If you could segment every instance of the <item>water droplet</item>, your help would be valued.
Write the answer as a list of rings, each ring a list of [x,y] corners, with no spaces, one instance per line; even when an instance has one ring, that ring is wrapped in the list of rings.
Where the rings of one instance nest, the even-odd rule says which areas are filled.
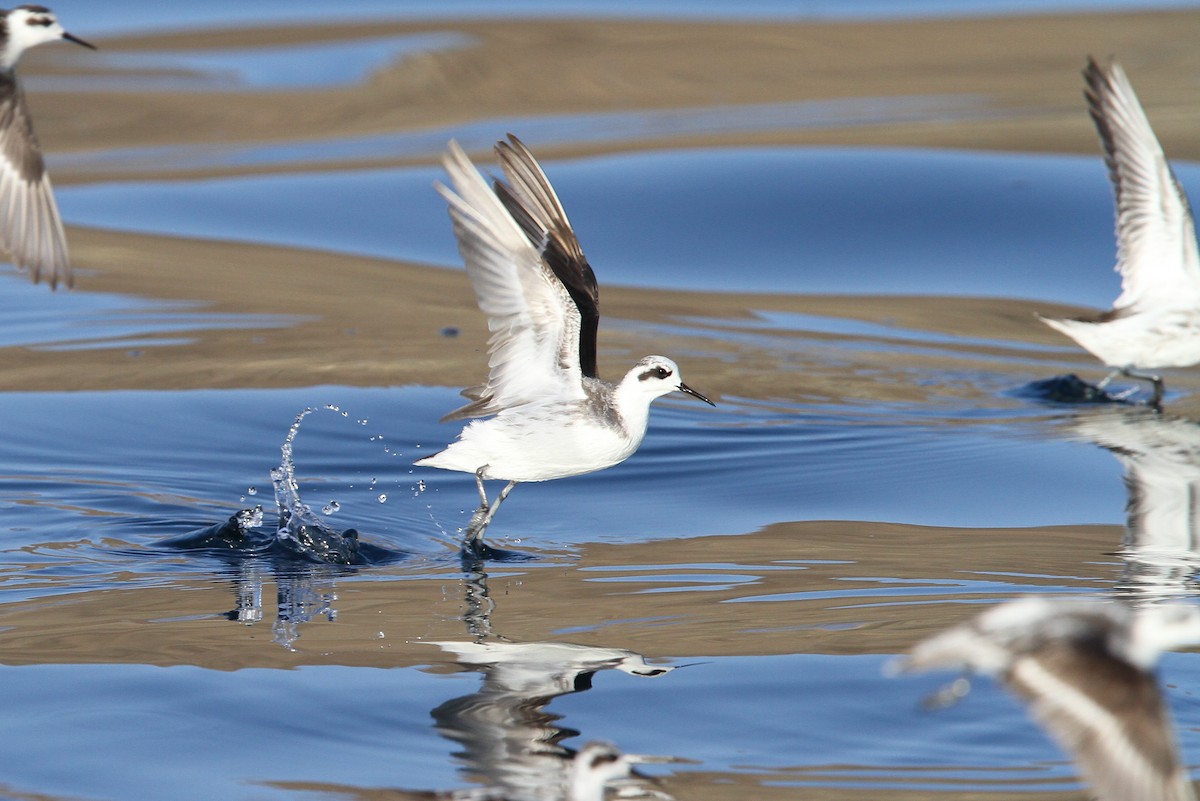
[[[252,496],[256,495],[258,491],[256,487],[250,486],[247,490],[248,495]]]
[[[378,501],[381,503],[386,503],[387,499],[387,494],[385,493],[381,493],[378,497]]]
[[[326,515],[331,515],[340,510],[340,503],[334,499],[324,506],[322,511]]]
[[[419,480],[417,483],[417,492],[424,492],[426,489],[426,484],[424,480]]]

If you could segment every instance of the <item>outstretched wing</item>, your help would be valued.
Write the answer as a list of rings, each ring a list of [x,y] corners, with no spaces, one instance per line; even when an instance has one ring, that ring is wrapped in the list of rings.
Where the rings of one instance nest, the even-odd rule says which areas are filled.
[[[509,407],[547,398],[584,398],[577,349],[579,314],[570,295],[497,195],[489,187],[459,145],[452,141],[443,161],[453,187],[436,186],[448,203],[456,238],[480,308],[487,317],[490,333],[488,357],[489,371],[485,383],[463,391],[472,402],[446,416],[447,420],[488,415]]]
[[[63,226],[23,94],[13,72],[0,72],[0,242],[18,267],[29,270],[35,283],[45,278],[54,288],[61,282],[69,286],[72,278]]]
[[[1173,173],[1133,89],[1119,63],[1112,62],[1105,69],[1090,57],[1084,73],[1088,106],[1105,151],[1105,159],[1116,196],[1117,271],[1122,275],[1122,293],[1113,306],[1117,311],[1146,304],[1171,307],[1200,305],[1200,267],[1194,222],[1188,199]]]
[[[496,150],[508,182],[494,181],[495,192],[576,304],[579,316],[579,366],[584,376],[598,378],[597,361],[597,337],[599,317],[599,289],[594,273],[584,254],[565,212],[552,186],[531,152],[516,136],[509,134],[508,140],[497,143]]]
[[[1191,801],[1195,799],[1187,773],[1177,761],[1177,750],[1155,677],[1108,655],[1087,649],[1086,644],[1066,642],[1050,645],[1033,654],[1018,657],[1006,679],[1014,690],[1028,701],[1034,718],[1073,756],[1098,801]]]

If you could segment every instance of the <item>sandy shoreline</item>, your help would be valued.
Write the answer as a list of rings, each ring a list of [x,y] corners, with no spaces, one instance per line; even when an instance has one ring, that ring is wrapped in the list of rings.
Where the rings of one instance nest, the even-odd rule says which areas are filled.
[[[31,97],[45,146],[52,151],[184,143],[290,141],[423,129],[481,119],[531,115],[724,106],[853,98],[972,96],[981,98],[998,113],[979,120],[948,120],[767,132],[751,135],[751,140],[807,144],[868,144],[1096,153],[1095,137],[1083,109],[1079,73],[1087,54],[1118,56],[1131,74],[1165,144],[1174,158],[1200,159],[1200,91],[1190,77],[1200,70],[1200,11],[1157,12],[871,22],[733,22],[541,20],[501,21],[436,20],[313,27],[302,26],[105,39],[98,43],[109,52],[258,46],[447,31],[464,33],[476,46],[418,55],[375,73],[362,85],[316,90],[263,92],[54,92]],[[34,52],[27,62],[28,73],[55,69],[54,53]],[[600,144],[578,147],[589,152],[611,148]],[[729,141],[725,135],[704,139],[709,143]]]
[[[139,336],[139,341],[162,339],[162,346],[35,350],[22,347],[0,348],[0,364],[8,391],[278,387],[336,384],[359,386],[474,384],[485,363],[486,327],[465,277],[460,271],[353,256],[265,246],[156,237],[78,229],[71,233],[79,263],[108,265],[79,279],[86,290],[205,302],[208,310],[247,315],[285,315],[302,319],[283,328],[219,328],[187,332],[187,342],[178,344],[179,332]],[[756,311],[773,311],[839,317],[959,336],[974,336],[983,329],[991,339],[1061,345],[1055,333],[1033,318],[1033,309],[1057,313],[1066,308],[1020,300],[921,297],[780,295],[687,292],[604,286],[600,368],[605,375],[620,373],[650,346],[627,321],[663,323],[686,319],[697,334],[657,337],[655,348],[708,355],[690,357],[690,374],[703,375],[707,386],[739,386],[754,397],[838,400],[872,397],[880,391],[918,401],[935,387],[880,386],[878,375],[921,364],[935,370],[942,356],[896,355],[884,342],[857,355],[859,370],[847,375],[844,364],[825,364],[820,351],[797,362],[787,355],[723,342],[722,330],[738,330],[737,320],[751,322]],[[979,368],[999,357],[1040,358],[1035,354],[982,346],[975,349]],[[722,328],[708,329],[698,318],[723,319]],[[458,336],[445,336],[446,327],[458,328]]]

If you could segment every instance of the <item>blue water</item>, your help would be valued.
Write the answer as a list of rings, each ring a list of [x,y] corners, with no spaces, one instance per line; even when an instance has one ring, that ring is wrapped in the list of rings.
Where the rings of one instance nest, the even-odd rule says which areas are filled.
[[[693,386],[718,400],[715,410],[679,395],[656,403],[645,444],[631,460],[599,474],[516,488],[487,536],[510,555],[478,564],[460,557],[458,539],[477,501],[473,477],[412,466],[458,432],[437,418],[461,402],[456,385],[247,385],[221,389],[0,391],[0,681],[7,693],[0,721],[0,799],[303,799],[419,793],[508,782],[528,793],[589,739],[691,761],[643,766],[667,797],[798,798],[826,789],[875,798],[1083,793],[1074,767],[1008,694],[984,679],[957,706],[930,713],[919,702],[952,677],[882,678],[883,665],[917,638],[999,601],[1028,593],[1195,597],[1190,533],[1200,426],[1180,416],[1194,394],[1186,371],[1172,373],[1166,416],[1130,406],[1057,406],[1020,391],[1028,382],[1073,370],[1097,378],[1100,367],[1066,342],[1011,340],[983,322],[948,334],[940,324],[763,310],[751,319],[712,318],[699,300],[694,314],[650,322],[605,317],[602,335],[671,346]],[[1116,296],[1111,192],[1099,157],[958,153],[931,150],[729,146],[544,160],[603,285],[796,295],[828,293],[1014,299],[1021,319],[1052,300],[1103,308]],[[730,126],[721,109],[472,121],[451,128],[354,140],[105,151],[58,158],[96,181],[57,190],[67,225],[359,254],[461,270],[432,167],[380,166],[389,159],[430,157],[453,135],[480,150],[512,125],[536,148],[590,141],[599,126],[614,143],[692,133],[986,113],[975,100],[929,97],[899,107],[862,99],[761,108]],[[72,349],[136,376],[148,352],[174,354],[212,329],[288,332],[302,318],[92,291],[87,273],[71,293],[53,293],[0,270],[0,360],[0,375]],[[277,524],[271,478],[293,419],[310,407],[292,443],[299,496],[334,529],[354,529],[379,558],[344,566],[167,545],[258,505],[267,536]],[[57,5],[76,34],[327,14],[329,4],[70,7]],[[1197,654],[1167,655],[1161,669],[1187,763],[1200,755]],[[701,4],[703,14],[886,14],[878,3]],[[346,283],[348,296],[405,314],[405,287]],[[163,170],[224,166],[242,174],[217,179],[165,180]],[[385,56],[369,47],[333,81],[358,81]],[[1133,498],[1154,514],[1148,527],[1127,516]],[[1200,192],[1196,165],[1179,164],[1180,180]],[[278,85],[267,68],[244,79],[251,85]],[[1017,4],[977,2],[968,11],[1011,10]],[[645,13],[698,13],[656,2]],[[314,59],[340,59],[336,48],[306,52]],[[352,158],[360,169],[326,168]]]
[[[524,141],[537,146],[667,139],[689,134],[738,133],[787,129],[815,129],[844,126],[868,126],[907,121],[988,119],[999,116],[981,97],[952,95],[891,98],[842,98],[825,100],[671,109],[628,110],[565,115],[551,115],[475,120],[450,126],[338,138],[256,144],[248,143],[146,147],[51,155],[53,166],[93,174],[120,172],[149,175],[166,170],[249,169],[286,165],[303,170],[305,165],[352,162],[391,164],[398,158],[428,158],[439,156],[451,137],[471,151],[489,151],[500,131],[519,131]],[[34,78],[30,84],[56,86],[76,79]]]
[[[646,287],[759,292],[950,295],[1023,298],[1106,308],[1118,294],[1111,190],[1099,157],[951,153],[925,150],[738,148],[640,153],[547,163],[591,260],[607,282]],[[423,167],[258,176],[189,181],[153,181],[65,187],[58,193],[63,214],[68,223],[136,232],[229,239],[331,250],[450,266],[460,263],[442,203],[430,186],[442,177],[439,169]],[[1180,164],[1177,170],[1184,184],[1200,185],[1200,174],[1192,164]],[[739,222],[731,236],[729,220]]]

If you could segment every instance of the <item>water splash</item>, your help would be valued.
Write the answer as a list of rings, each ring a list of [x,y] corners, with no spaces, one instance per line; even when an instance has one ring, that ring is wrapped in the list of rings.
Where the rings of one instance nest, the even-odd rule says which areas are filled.
[[[231,519],[242,533],[250,530],[260,528],[263,522],[264,514],[261,506],[256,506],[251,509],[243,509],[234,514]]]
[[[316,411],[316,407],[305,407],[295,418],[281,447],[281,464],[270,472],[274,486],[275,498],[282,517],[286,511],[290,516],[301,517],[312,513],[300,498],[298,482],[295,477],[295,470],[293,445],[304,418]],[[281,524],[280,537],[288,536]]]
[[[271,473],[279,515],[277,543],[291,552],[306,559],[336,564],[374,563],[394,556],[368,543],[360,543],[358,532],[352,528],[343,531],[333,528],[325,519],[341,511],[344,500],[330,499],[316,511],[302,500],[296,472],[294,446],[300,430],[306,418],[315,412],[330,411],[360,426],[369,425],[367,418],[356,418],[336,404],[306,407],[296,415],[281,446],[281,462]],[[371,475],[364,488],[375,502],[382,505],[388,503],[394,491],[410,490],[415,499],[427,490],[423,480],[414,487],[398,480],[393,488],[388,481]],[[382,447],[382,452],[393,458],[404,456],[400,450],[384,444],[384,434],[368,434],[366,438]],[[431,505],[427,503],[425,509],[441,534],[447,533],[433,514]]]
[[[338,531],[321,520],[301,498],[299,492],[299,483],[296,478],[293,445],[303,420],[318,408],[307,407],[296,416],[281,447],[281,464],[271,472],[279,514],[277,539],[280,544],[302,557],[328,563],[351,564],[359,561],[358,531],[352,529]],[[334,405],[327,405],[323,408],[348,416]],[[325,508],[340,508],[336,501]]]

